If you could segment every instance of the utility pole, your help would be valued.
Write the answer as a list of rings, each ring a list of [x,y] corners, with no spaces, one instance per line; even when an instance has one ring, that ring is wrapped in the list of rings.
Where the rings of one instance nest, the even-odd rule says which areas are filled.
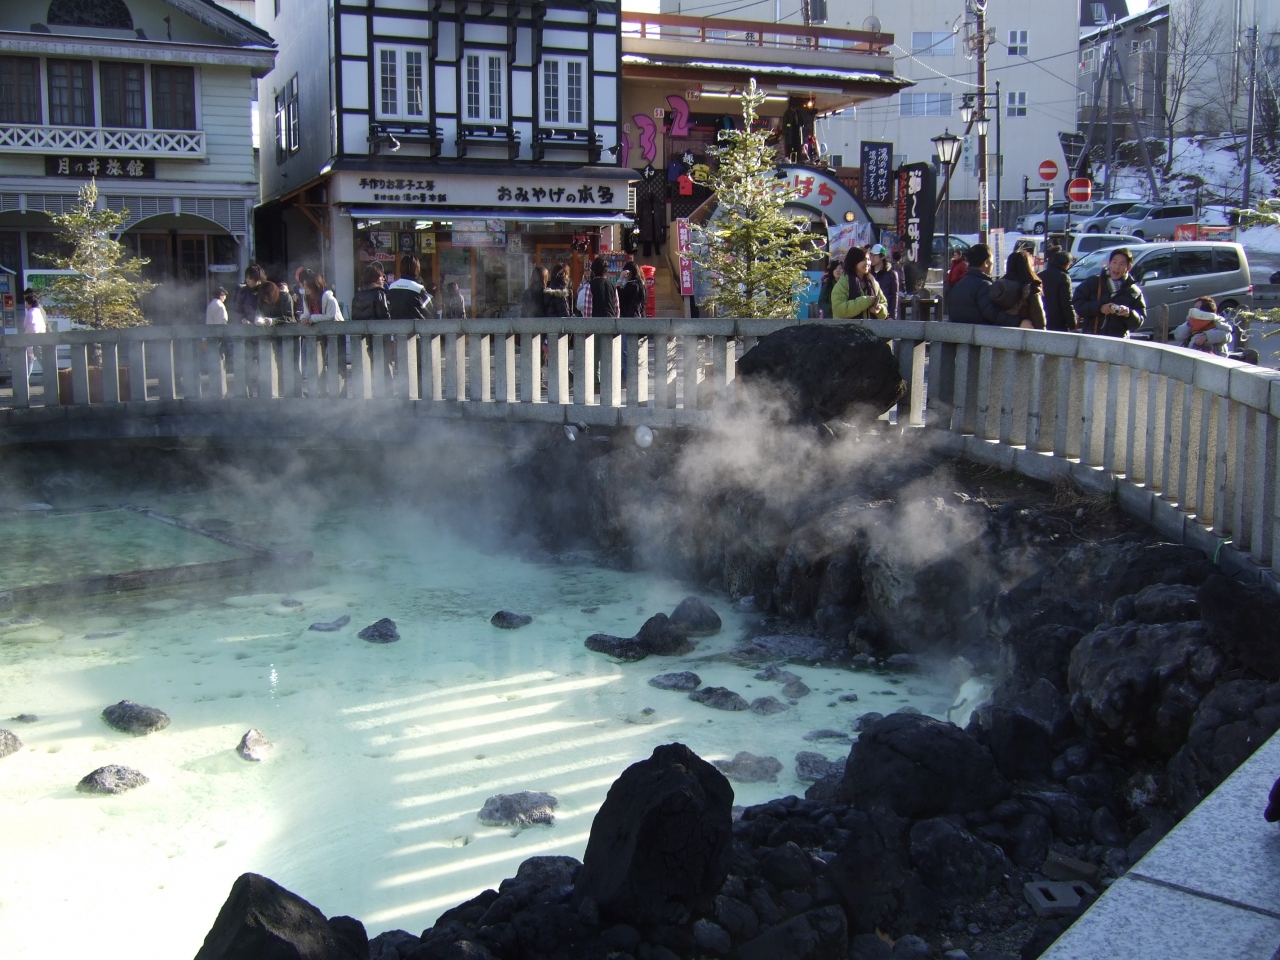
[[[977,69],[977,82],[976,99],[985,109],[986,99],[987,68],[986,60],[988,44],[986,21],[986,0],[969,0],[970,7],[974,15]],[[989,222],[988,197],[987,140],[985,132],[980,132],[978,137],[977,158],[979,231],[979,242],[986,243],[988,238]]]
[[[1247,113],[1242,200],[1242,206],[1246,208],[1250,207],[1251,179],[1256,109],[1256,90],[1257,86],[1256,65],[1258,46],[1258,30],[1256,18],[1256,1],[1254,25],[1245,32],[1249,46],[1248,109]]]
[[[1111,193],[1114,159],[1114,70],[1113,55],[1115,47],[1115,22],[1113,18],[1106,45],[1106,51],[1104,63],[1107,106],[1106,135],[1106,171],[1104,183],[1104,197],[1111,198]]]
[[[996,227],[1003,227],[1002,190],[1003,162],[1001,117],[1004,108],[1001,97],[1001,82],[998,78],[996,85],[996,181],[995,201]]]

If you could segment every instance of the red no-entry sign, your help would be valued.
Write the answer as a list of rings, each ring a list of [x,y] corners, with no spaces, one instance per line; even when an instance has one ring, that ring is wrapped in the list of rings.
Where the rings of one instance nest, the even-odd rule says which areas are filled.
[[[1073,202],[1080,203],[1085,203],[1091,201],[1092,189],[1092,184],[1090,180],[1086,178],[1077,178],[1070,181],[1067,188],[1068,199]]]
[[[1044,161],[1039,167],[1039,175],[1042,180],[1047,181],[1052,181],[1056,179],[1059,171],[1058,165],[1053,160],[1049,159]]]

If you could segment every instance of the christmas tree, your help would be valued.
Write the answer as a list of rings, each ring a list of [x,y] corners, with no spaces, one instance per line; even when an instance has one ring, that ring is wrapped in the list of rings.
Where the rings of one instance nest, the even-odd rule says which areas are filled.
[[[155,288],[156,284],[140,279],[139,272],[150,260],[129,257],[126,248],[112,237],[123,229],[129,212],[96,208],[98,196],[97,184],[92,180],[79,190],[79,205],[69,213],[55,214],[51,218],[74,248],[68,257],[47,257],[52,268],[74,271],[74,275],[57,277],[50,285],[47,296],[57,314],[69,318],[75,325],[100,329],[147,324],[138,301]]]
[[[695,240],[693,258],[714,283],[714,293],[703,301],[723,317],[785,319],[796,317],[798,299],[810,281],[804,274],[817,249],[807,218],[786,213],[784,207],[797,197],[797,191],[778,176],[776,148],[768,144],[769,131],[757,127],[758,110],[766,98],[753,78],[742,99],[743,127],[738,130],[722,130],[711,153],[718,161],[715,170],[698,182],[714,191],[718,208],[707,223],[693,226]]]

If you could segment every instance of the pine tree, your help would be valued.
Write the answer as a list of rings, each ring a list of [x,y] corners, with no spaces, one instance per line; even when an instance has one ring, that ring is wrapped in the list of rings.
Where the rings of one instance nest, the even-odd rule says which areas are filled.
[[[126,327],[146,324],[139,301],[157,285],[140,278],[140,269],[149,263],[149,259],[129,257],[126,248],[111,236],[122,231],[129,212],[95,208],[99,192],[93,179],[79,190],[79,205],[69,213],[55,214],[51,218],[74,248],[68,257],[47,257],[52,268],[74,271],[75,275],[57,277],[50,284],[48,296],[57,313],[78,325],[97,329]]]
[[[783,319],[796,317],[798,299],[809,282],[805,272],[817,249],[806,218],[785,213],[784,207],[798,196],[796,189],[777,177],[777,149],[768,144],[768,131],[756,127],[758,112],[766,97],[753,78],[742,99],[743,129],[719,131],[719,145],[708,151],[719,161],[715,170],[699,182],[716,193],[717,211],[707,223],[692,225],[695,239],[693,259],[710,276],[715,292],[705,300],[721,317]]]

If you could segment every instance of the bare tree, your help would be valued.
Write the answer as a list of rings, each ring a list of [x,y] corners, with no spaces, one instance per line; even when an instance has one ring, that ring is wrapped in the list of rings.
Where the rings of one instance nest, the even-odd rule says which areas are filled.
[[[1220,13],[1210,14],[1203,3],[1198,5],[1189,0],[1171,0],[1168,14],[1167,45],[1161,69],[1157,66],[1157,86],[1162,104],[1167,138],[1166,173],[1172,164],[1176,131],[1202,105],[1194,101],[1196,91],[1202,87],[1207,69],[1221,52],[1224,39],[1230,40],[1228,27]]]

